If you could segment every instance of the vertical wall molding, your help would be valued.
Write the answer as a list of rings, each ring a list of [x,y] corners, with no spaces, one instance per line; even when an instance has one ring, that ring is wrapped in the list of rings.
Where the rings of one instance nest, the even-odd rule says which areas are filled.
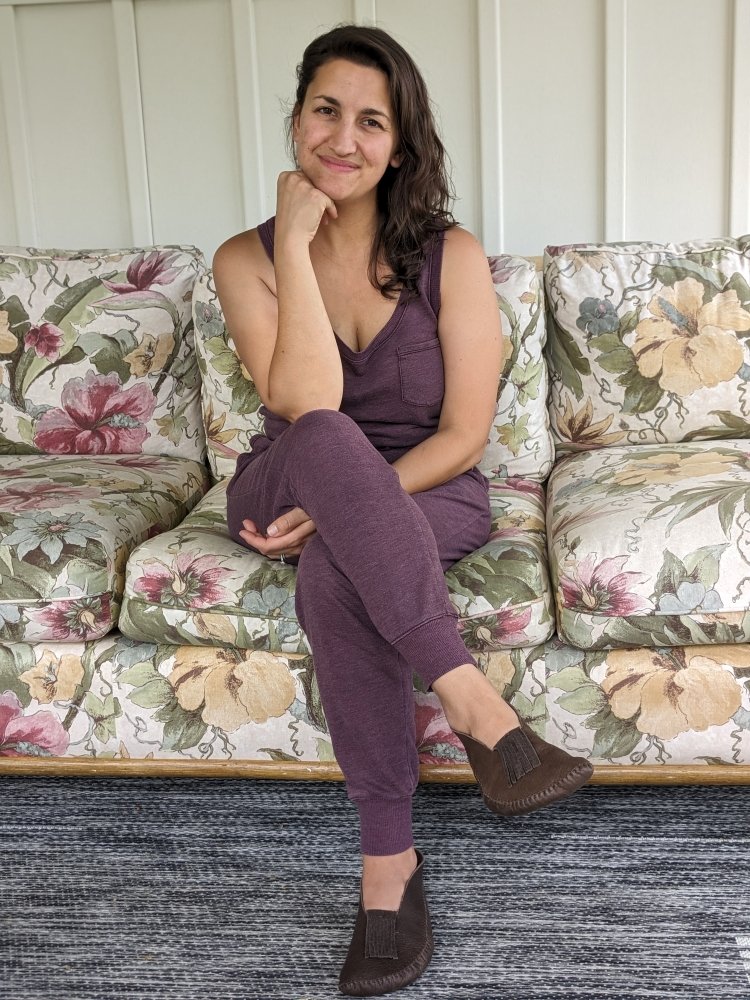
[[[604,240],[608,242],[626,240],[627,216],[627,164],[627,0],[606,0],[605,17],[605,173]]]
[[[133,0],[111,0],[116,52],[122,121],[122,128],[130,214],[131,236],[134,245],[152,244],[154,240],[140,75]]]
[[[734,0],[733,21],[733,35],[731,61],[731,110],[729,164],[729,187],[727,229],[728,235],[737,236],[750,232],[750,69],[747,56],[750,51],[750,0]]]
[[[37,245],[38,233],[30,148],[26,123],[28,119],[26,115],[14,11],[12,7],[0,7],[0,36],[3,40],[3,52],[0,61],[0,82],[3,94],[12,189],[15,208],[15,222],[16,230],[14,241]]]
[[[353,20],[358,24],[366,24],[375,25],[377,20],[376,5],[376,0],[352,0],[353,10]]]
[[[262,128],[260,105],[260,85],[258,71],[258,41],[253,0],[231,0],[231,11],[238,134],[244,223],[247,229],[253,227],[265,218],[265,180],[263,163]]]
[[[503,253],[505,248],[503,193],[503,177],[500,0],[477,0],[477,23],[480,171],[480,183],[482,214],[482,232],[477,234],[488,255]]]

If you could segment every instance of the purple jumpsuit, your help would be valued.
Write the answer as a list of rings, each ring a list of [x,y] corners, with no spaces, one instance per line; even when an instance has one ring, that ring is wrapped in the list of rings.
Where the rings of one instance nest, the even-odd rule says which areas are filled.
[[[476,663],[458,633],[458,615],[450,600],[443,571],[488,541],[491,525],[488,480],[477,467],[423,492],[407,494],[390,463],[437,431],[444,390],[442,354],[437,331],[443,239],[442,233],[433,242],[420,276],[418,297],[408,300],[403,292],[389,321],[363,351],[354,351],[336,336],[343,369],[344,389],[340,410],[315,409],[291,423],[261,406],[265,430],[251,439],[251,451],[240,456],[226,493],[229,534],[239,542],[243,518],[253,519],[259,532],[295,506],[305,510],[317,527],[300,554],[287,560],[297,566],[295,602],[297,617],[308,639],[333,749],[346,781],[347,795],[359,808],[361,853],[377,855],[396,854],[412,846],[412,797],[419,781],[412,670],[429,686],[443,674],[461,664]],[[257,228],[265,248],[273,261],[274,217]]]

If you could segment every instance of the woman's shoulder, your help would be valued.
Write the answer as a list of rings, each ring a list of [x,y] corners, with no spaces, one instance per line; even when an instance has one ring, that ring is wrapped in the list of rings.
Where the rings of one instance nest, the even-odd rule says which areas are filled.
[[[219,271],[233,270],[238,267],[246,268],[250,266],[264,271],[270,263],[261,230],[265,223],[261,225],[238,233],[228,238],[218,247],[213,256],[212,267],[214,272]]]
[[[467,254],[472,254],[476,255],[478,251],[484,256],[484,251],[481,244],[473,234],[468,230],[457,224],[447,228],[443,231],[444,247],[444,252],[449,252],[454,255]]]
[[[461,275],[478,269],[490,271],[486,253],[481,243],[470,231],[457,225],[444,230],[444,240],[442,270],[444,277],[454,274]]]

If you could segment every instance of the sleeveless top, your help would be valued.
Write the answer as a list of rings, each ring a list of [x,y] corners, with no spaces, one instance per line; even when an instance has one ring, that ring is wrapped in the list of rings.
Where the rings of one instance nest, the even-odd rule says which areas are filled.
[[[335,334],[343,369],[343,396],[340,409],[356,422],[373,445],[390,463],[437,431],[444,393],[443,357],[437,331],[440,300],[440,278],[445,234],[440,231],[430,243],[418,282],[418,294],[408,298],[402,289],[394,314],[363,351],[354,351]],[[261,404],[260,412],[264,418],[264,432],[251,438],[251,453],[239,456],[238,467],[265,451],[290,423]],[[273,262],[275,216],[258,226],[258,233],[269,257]]]

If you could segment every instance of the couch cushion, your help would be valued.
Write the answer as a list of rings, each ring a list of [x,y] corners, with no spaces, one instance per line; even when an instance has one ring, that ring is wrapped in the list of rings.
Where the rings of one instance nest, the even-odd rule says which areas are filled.
[[[643,765],[673,765],[750,764],[750,646],[743,644],[580,651],[554,639],[535,651],[527,670],[542,666],[548,716],[548,739],[574,752],[590,756],[593,762]]]
[[[311,656],[135,642],[114,632],[94,643],[14,643],[0,647],[0,758],[64,756],[103,760],[176,759],[194,761],[198,769],[213,762],[233,761],[244,766],[275,761],[280,767],[335,760]],[[750,645],[621,650],[580,651],[553,639],[539,647],[480,653],[477,663],[504,698],[547,740],[599,763],[669,765],[750,764]],[[422,765],[466,766],[466,754],[446,721],[437,694],[418,691],[414,695],[417,744]]]
[[[551,379],[550,414],[558,451],[579,451],[596,447],[750,437],[750,235],[740,237],[669,244],[647,243],[582,244],[545,248],[544,280],[548,311],[548,353]]]
[[[203,462],[205,441],[200,413],[198,368],[194,356],[191,302],[192,285],[205,264],[200,250],[187,246],[164,246],[139,249],[77,251],[0,248],[0,453],[97,454],[148,454],[177,456]]]
[[[120,619],[120,631],[135,639],[204,645],[219,645],[276,652],[310,653],[296,617],[294,595],[296,568],[265,557],[234,542],[226,532],[226,479],[214,486],[183,524],[170,532],[142,543],[128,561],[124,603]],[[470,649],[494,649],[542,642],[554,628],[546,566],[542,486],[529,480],[510,480],[503,485],[492,483],[490,493],[495,520],[489,543],[453,565],[445,574],[451,597],[460,614],[463,636]]]
[[[548,474],[552,464],[553,448],[546,405],[547,381],[543,352],[545,336],[543,301],[541,282],[533,264],[523,257],[498,256],[489,259],[501,316],[506,363],[499,385],[497,411],[480,468],[488,478],[524,477],[542,481]],[[216,479],[233,475],[237,454],[250,450],[250,439],[263,431],[263,419],[259,412],[261,401],[248,372],[237,356],[225,326],[211,271],[200,276],[194,287],[193,308],[196,336],[196,346],[202,379],[201,394],[210,465]]]
[[[146,537],[177,525],[205,491],[207,473],[204,466],[187,459],[152,456],[15,456],[0,456],[0,638],[5,642],[92,639],[105,635],[117,621],[124,582],[125,562],[131,550]]]
[[[750,536],[746,527],[750,513],[750,443],[742,441],[684,443],[666,446],[613,447],[567,457],[557,464],[548,482],[548,521],[551,573],[558,615],[558,632],[563,639],[581,649],[632,646],[672,646],[709,643],[750,643]]]

